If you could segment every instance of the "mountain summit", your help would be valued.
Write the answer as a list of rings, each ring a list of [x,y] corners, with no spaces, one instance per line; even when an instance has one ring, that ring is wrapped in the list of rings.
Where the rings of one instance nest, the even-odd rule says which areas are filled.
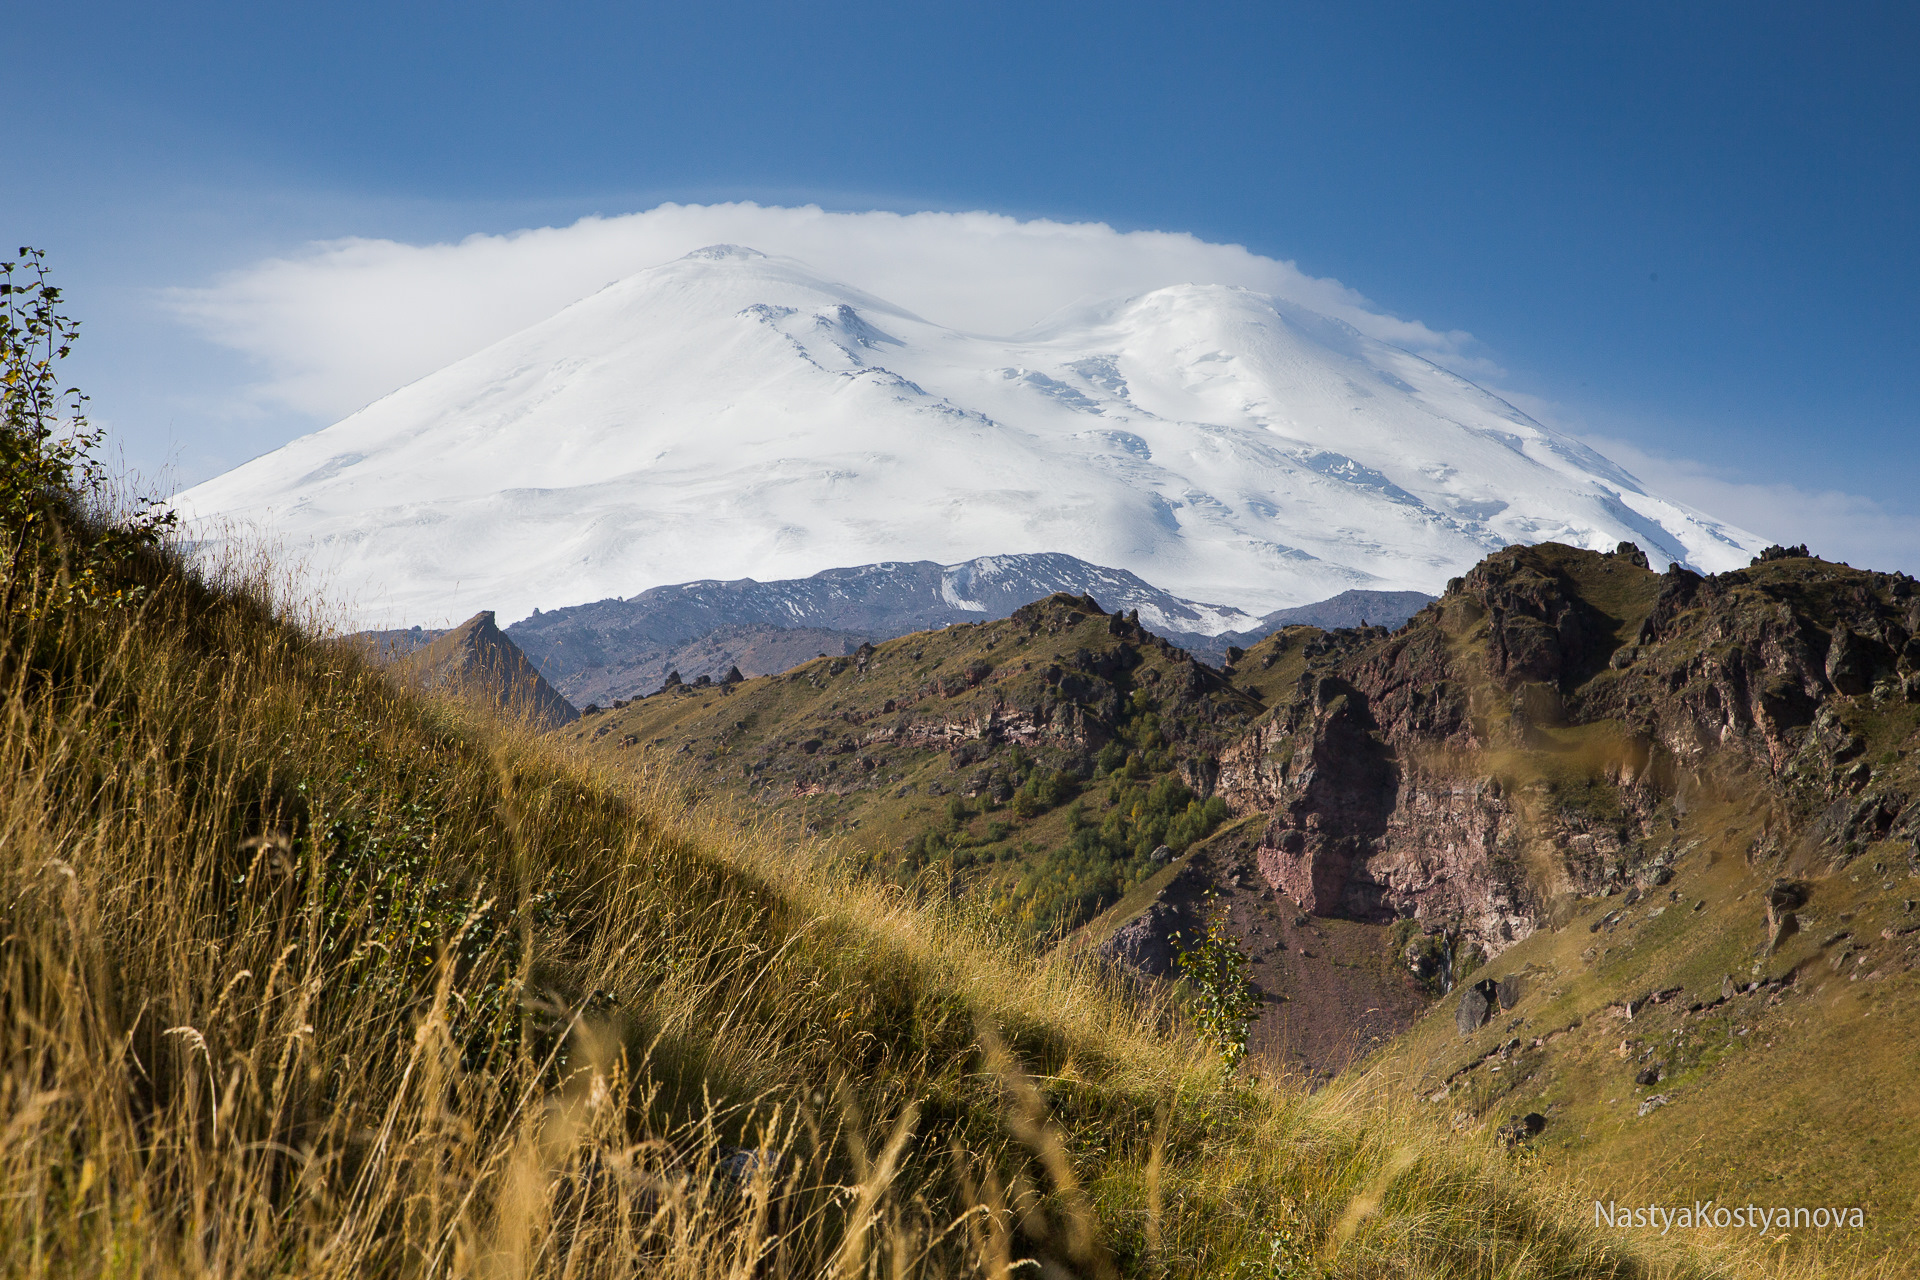
[[[1012,339],[958,333],[782,258],[716,245],[627,278],[348,417],[179,495],[177,507],[203,531],[263,529],[330,575],[364,622],[425,621],[490,604],[510,616],[701,577],[800,577],[830,566],[913,559],[949,564],[988,554],[1056,552],[1127,570],[1173,593],[1260,613],[1356,589],[1429,591],[1504,544],[1552,541],[1599,549],[1631,539],[1654,559],[1714,571],[1745,565],[1762,540],[1656,496],[1603,456],[1452,373],[1300,306],[1239,288],[1184,284],[1073,311]]]

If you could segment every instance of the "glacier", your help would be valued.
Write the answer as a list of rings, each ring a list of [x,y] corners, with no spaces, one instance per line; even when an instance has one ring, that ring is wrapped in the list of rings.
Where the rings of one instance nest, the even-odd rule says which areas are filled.
[[[629,276],[322,429],[179,494],[172,502],[202,546],[263,545],[302,562],[354,626],[440,625],[488,608],[507,618],[696,579],[800,578],[828,568],[917,559],[949,565],[990,555],[1060,553],[1130,572],[1159,588],[1220,606],[1212,627],[1355,589],[1431,592],[1501,545],[1552,541],[1601,550],[1636,541],[1658,567],[1678,562],[1708,573],[1745,565],[1766,540],[1651,493],[1617,464],[1464,378],[1299,305],[1235,286],[1183,284],[1069,309],[1016,336],[991,336],[950,329],[787,259],[722,244]]]

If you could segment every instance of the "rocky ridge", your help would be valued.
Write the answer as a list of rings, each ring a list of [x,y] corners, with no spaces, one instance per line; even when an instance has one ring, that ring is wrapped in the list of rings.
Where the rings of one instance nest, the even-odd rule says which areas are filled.
[[[1276,707],[1221,756],[1218,786],[1234,810],[1270,815],[1256,860],[1269,882],[1315,913],[1364,919],[1418,918],[1494,956],[1554,917],[1556,902],[1660,881],[1675,854],[1663,839],[1692,803],[1736,793],[1749,796],[1765,815],[1749,859],[1803,867],[1841,865],[1877,841],[1913,842],[1920,829],[1912,769],[1902,753],[1920,696],[1920,601],[1909,578],[1859,571],[1778,550],[1747,569],[1706,578],[1679,568],[1655,575],[1631,543],[1604,555],[1548,545],[1509,549],[1483,562],[1398,632],[1285,633],[1250,651],[1239,665],[1283,675]]]

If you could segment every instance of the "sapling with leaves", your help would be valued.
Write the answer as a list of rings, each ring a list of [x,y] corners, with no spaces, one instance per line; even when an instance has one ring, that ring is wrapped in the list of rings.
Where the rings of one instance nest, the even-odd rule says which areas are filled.
[[[1186,989],[1189,1014],[1203,1035],[1217,1047],[1230,1073],[1246,1054],[1250,1030],[1262,1004],[1247,975],[1249,960],[1230,931],[1226,908],[1211,891],[1203,901],[1207,924],[1204,934],[1189,947],[1179,932],[1173,938],[1179,949],[1176,962]]]
[[[175,515],[150,503],[135,504],[134,515],[119,513],[109,477],[96,456],[104,434],[89,424],[82,410],[87,398],[75,387],[61,385],[59,370],[78,336],[79,324],[61,311],[62,291],[49,282],[44,251],[22,246],[15,260],[0,262],[0,576],[0,618],[11,618],[22,611],[40,613],[72,606],[121,606],[137,601],[142,589],[110,571],[119,562],[158,541],[174,525]]]

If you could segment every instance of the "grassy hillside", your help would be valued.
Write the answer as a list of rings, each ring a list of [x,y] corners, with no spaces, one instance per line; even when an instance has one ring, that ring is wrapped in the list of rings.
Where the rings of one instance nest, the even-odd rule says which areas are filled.
[[[713,797],[812,832],[837,836],[863,866],[905,882],[931,869],[978,893],[1016,928],[1039,937],[1091,918],[1225,820],[1226,808],[1199,798],[1205,782],[1191,771],[1261,710],[1257,701],[1128,618],[1107,615],[1090,599],[1059,595],[1020,609],[1012,618],[916,634],[736,684],[686,686],[592,715],[568,731],[613,768],[653,769],[662,757],[683,763]]]
[[[1634,1202],[1860,1206],[1867,1229],[1857,1232],[1782,1231],[1768,1236],[1777,1249],[1869,1258],[1910,1259],[1916,1250],[1915,1196],[1920,1196],[1920,1108],[1912,1089],[1920,1058],[1911,1030],[1920,1020],[1920,929],[1904,859],[1895,871],[1882,855],[1818,883],[1797,916],[1801,928],[1769,954],[1766,897],[1776,877],[1743,856],[1759,829],[1746,805],[1727,801],[1697,809],[1674,831],[1675,876],[1629,903],[1625,892],[1583,903],[1558,929],[1543,930],[1499,956],[1476,979],[1521,975],[1526,987],[1518,1005],[1466,1036],[1454,1026],[1458,997],[1447,1000],[1379,1057],[1362,1079],[1415,1101],[1437,1126],[1475,1133],[1532,1111],[1548,1121],[1534,1144],[1539,1161],[1566,1174],[1594,1196]]]
[[[17,1274],[717,1274],[1004,1275],[1028,1256],[1070,1275],[1300,1274],[1322,1252],[1341,1275],[1694,1275],[1692,1264],[1655,1264],[1586,1228],[1559,1192],[1487,1151],[1418,1145],[1390,1118],[1223,1074],[1159,1009],[1120,998],[1091,972],[1013,948],[979,918],[944,913],[875,883],[824,878],[809,852],[753,840],[677,804],[673,785],[633,785],[466,709],[402,694],[351,652],[278,619],[254,591],[208,589],[153,551],[114,567],[142,596],[137,606],[58,607],[29,583],[5,629],[0,978],[1,1231]]]

